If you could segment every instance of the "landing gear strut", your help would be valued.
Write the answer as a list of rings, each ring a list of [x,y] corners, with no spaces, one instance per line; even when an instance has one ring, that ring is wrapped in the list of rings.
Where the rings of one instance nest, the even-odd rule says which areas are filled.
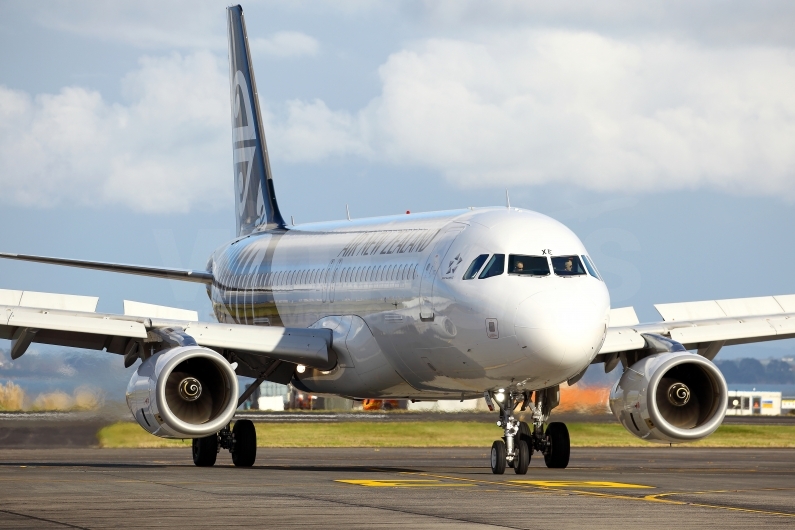
[[[491,466],[493,474],[503,474],[507,466],[513,468],[516,474],[526,474],[533,451],[538,451],[544,455],[545,464],[550,468],[564,468],[568,465],[570,453],[570,441],[568,431],[564,423],[556,422],[550,423],[544,432],[544,425],[548,420],[550,411],[559,403],[559,392],[557,386],[535,392],[535,404],[531,402],[532,393],[528,391],[517,392],[511,391],[485,392],[484,396],[491,410],[496,403],[500,410],[500,419],[496,424],[504,430],[504,438],[493,443],[490,456]],[[519,421],[514,417],[513,412],[521,403],[521,412],[529,407],[532,411],[532,427],[526,423]]]
[[[193,461],[196,466],[207,467],[214,465],[221,448],[228,449],[232,455],[233,464],[238,467],[250,467],[254,464],[256,457],[256,433],[254,425],[250,420],[237,420],[232,430],[228,425],[218,433],[202,438],[193,439],[192,445]]]

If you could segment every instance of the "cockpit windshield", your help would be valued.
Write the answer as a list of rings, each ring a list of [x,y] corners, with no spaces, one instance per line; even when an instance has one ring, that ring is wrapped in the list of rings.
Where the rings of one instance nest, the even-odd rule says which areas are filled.
[[[474,259],[466,271],[463,277],[464,280],[470,280],[475,278],[488,257],[488,254],[481,254]]]
[[[505,254],[494,254],[491,258],[481,273],[478,278],[481,279],[489,278],[503,274],[505,266]]]
[[[589,273],[595,278],[602,280],[602,279],[598,273],[595,266],[591,260],[587,255],[582,255],[583,261]]]
[[[579,257],[575,255],[570,256],[556,256],[551,258],[554,272],[558,276],[575,276],[587,274]]]
[[[509,274],[516,275],[543,276],[548,276],[550,273],[549,265],[546,257],[540,256],[518,255],[509,255],[508,270]]]

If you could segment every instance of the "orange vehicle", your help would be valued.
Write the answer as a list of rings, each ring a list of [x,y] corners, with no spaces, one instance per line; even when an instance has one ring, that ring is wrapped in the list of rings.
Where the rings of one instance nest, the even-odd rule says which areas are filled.
[[[363,410],[367,411],[382,410],[395,410],[399,408],[399,402],[396,400],[384,400],[370,399],[366,399],[362,401]]]

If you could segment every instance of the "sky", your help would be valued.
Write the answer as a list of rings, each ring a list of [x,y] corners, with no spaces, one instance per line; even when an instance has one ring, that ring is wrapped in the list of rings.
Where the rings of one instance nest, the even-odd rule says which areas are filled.
[[[607,281],[613,307],[634,306],[642,322],[660,319],[652,304],[795,293],[793,229],[795,219],[795,4],[784,1],[625,2],[439,1],[307,1],[243,3],[278,199],[283,214],[299,223],[344,218],[347,203],[353,217],[504,204],[507,188],[513,205],[539,211],[562,221],[580,236]],[[212,1],[134,2],[74,1],[25,2],[0,0],[0,251],[161,266],[203,269],[212,250],[234,235],[234,216],[225,3]],[[212,319],[205,291],[198,285],[0,260],[0,288],[100,296],[98,311],[121,312],[124,299],[198,310],[202,319]],[[0,376],[37,389],[100,380],[112,396],[121,395],[130,375],[112,355],[35,347],[11,369],[7,341],[0,341]],[[723,349],[720,358],[793,356],[792,340]],[[41,363],[53,369],[37,377]]]

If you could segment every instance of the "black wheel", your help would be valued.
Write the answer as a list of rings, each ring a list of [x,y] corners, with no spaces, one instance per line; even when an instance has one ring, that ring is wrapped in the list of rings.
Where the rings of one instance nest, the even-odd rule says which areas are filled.
[[[192,452],[194,464],[200,467],[209,467],[215,464],[218,452],[218,438],[217,433],[203,438],[194,438],[192,441]]]
[[[256,431],[253,422],[249,420],[238,420],[233,427],[234,443],[234,448],[232,452],[232,459],[235,466],[242,467],[249,467],[254,464],[256,457]]]
[[[527,443],[529,451],[530,458],[532,458],[533,448],[533,441],[532,432],[529,426],[526,422],[519,422],[518,439],[523,440]]]
[[[544,456],[545,462],[548,468],[566,468],[569,462],[570,454],[570,439],[568,430],[565,424],[560,422],[553,422],[548,425],[546,431],[546,436],[550,443],[549,451]]]
[[[527,473],[530,461],[530,451],[526,441],[521,439],[517,441],[514,460],[514,472],[519,475],[523,475]]]
[[[491,467],[493,474],[504,474],[506,467],[506,445],[502,440],[498,440],[493,443],[491,450]]]

